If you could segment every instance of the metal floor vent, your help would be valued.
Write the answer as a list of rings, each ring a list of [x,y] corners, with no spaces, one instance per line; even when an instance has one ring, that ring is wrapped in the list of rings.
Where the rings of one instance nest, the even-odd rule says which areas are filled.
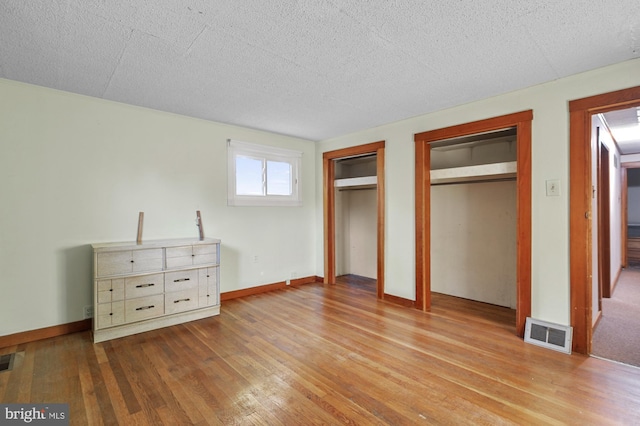
[[[12,354],[0,355],[0,372],[8,371],[12,370],[14,362],[15,357],[16,353],[10,353]]]
[[[555,324],[527,317],[526,319],[525,334],[524,340],[529,343],[570,354],[572,346],[572,327]]]

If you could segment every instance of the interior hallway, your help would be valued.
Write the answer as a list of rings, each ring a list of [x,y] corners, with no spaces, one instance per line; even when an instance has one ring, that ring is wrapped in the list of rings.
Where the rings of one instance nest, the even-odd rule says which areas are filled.
[[[635,266],[623,270],[611,298],[603,299],[603,314],[593,334],[592,355],[599,357],[640,367],[640,323],[640,266]]]

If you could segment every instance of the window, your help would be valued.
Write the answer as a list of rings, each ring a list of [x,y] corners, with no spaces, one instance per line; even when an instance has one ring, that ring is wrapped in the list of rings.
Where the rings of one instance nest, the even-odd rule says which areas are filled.
[[[233,206],[302,206],[300,191],[300,168],[302,152],[232,140],[228,140],[228,205]]]

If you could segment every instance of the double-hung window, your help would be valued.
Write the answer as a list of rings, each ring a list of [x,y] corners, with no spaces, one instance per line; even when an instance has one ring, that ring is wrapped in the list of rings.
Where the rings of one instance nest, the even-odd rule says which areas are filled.
[[[232,140],[228,140],[228,205],[233,206],[302,206],[302,201],[300,187],[300,171],[302,152],[286,149]]]

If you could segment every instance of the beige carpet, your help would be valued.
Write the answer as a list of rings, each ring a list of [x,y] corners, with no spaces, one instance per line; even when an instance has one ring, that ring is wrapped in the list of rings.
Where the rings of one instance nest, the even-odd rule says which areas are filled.
[[[618,283],[615,288],[613,298],[603,299],[603,315],[599,322],[593,335],[592,355],[640,367],[640,268],[635,267],[626,269],[622,272]]]

